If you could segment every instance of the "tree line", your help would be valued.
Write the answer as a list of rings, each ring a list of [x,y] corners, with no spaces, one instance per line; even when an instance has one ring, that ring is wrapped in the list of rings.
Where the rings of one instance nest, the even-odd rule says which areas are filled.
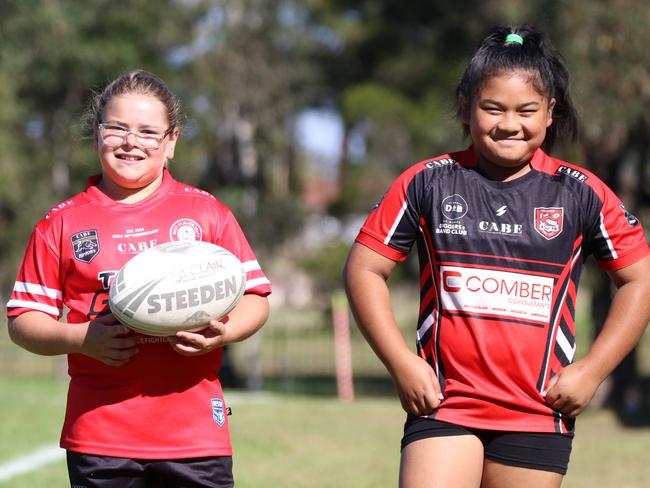
[[[312,167],[296,135],[299,116],[308,109],[327,109],[341,120],[342,136],[336,164],[339,193],[325,211],[339,218],[366,211],[396,174],[414,161],[466,145],[454,113],[453,90],[464,66],[485,31],[493,25],[528,21],[546,30],[566,60],[572,79],[572,92],[581,117],[581,131],[577,143],[560,148],[557,155],[592,169],[622,197],[625,203],[648,227],[650,202],[648,179],[650,128],[650,30],[650,8],[645,0],[500,0],[409,0],[162,0],[155,2],[144,0],[0,0],[0,37],[0,282],[5,298],[32,226],[52,205],[81,190],[88,176],[99,171],[91,137],[80,121],[93,93],[120,74],[138,67],[161,75],[183,102],[184,129],[172,171],[181,179],[212,192],[235,210],[258,248],[273,254],[300,232],[307,216],[300,196]],[[593,280],[597,306],[610,293],[605,281]],[[354,142],[362,141],[362,150],[350,151]]]

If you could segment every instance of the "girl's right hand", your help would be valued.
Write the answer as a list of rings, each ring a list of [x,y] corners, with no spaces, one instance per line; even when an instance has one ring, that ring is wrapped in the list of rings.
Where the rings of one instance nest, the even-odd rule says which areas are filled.
[[[416,416],[430,415],[444,400],[437,377],[430,365],[421,357],[409,352],[408,356],[404,355],[392,369],[391,373],[403,408],[406,412]]]
[[[128,362],[139,351],[137,347],[138,339],[129,328],[119,322],[111,313],[97,318],[89,322],[86,334],[80,347],[80,353],[100,361],[109,366],[120,366]]]

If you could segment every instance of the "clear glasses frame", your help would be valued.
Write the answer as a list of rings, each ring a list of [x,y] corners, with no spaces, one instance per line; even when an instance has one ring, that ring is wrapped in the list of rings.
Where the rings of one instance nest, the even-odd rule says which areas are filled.
[[[139,146],[148,150],[155,150],[159,149],[164,139],[173,131],[174,127],[172,126],[167,129],[161,134],[148,134],[135,130],[130,130],[115,124],[100,123],[98,126],[100,138],[103,144],[109,147],[115,148],[123,146],[129,134],[133,134]]]

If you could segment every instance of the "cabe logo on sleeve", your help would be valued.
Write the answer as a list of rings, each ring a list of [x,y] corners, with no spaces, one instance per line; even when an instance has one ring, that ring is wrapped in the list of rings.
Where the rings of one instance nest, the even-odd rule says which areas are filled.
[[[510,272],[453,266],[441,266],[442,284],[442,304],[445,311],[460,312],[471,314],[485,315],[527,320],[537,322],[547,322],[550,318],[554,279],[549,277]]]

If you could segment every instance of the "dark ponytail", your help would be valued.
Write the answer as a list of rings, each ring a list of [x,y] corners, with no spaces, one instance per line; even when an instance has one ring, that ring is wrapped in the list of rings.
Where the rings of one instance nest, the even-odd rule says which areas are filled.
[[[553,123],[547,130],[542,147],[545,151],[549,151],[557,139],[574,140],[577,135],[577,115],[569,94],[569,75],[561,57],[544,34],[528,23],[513,27],[499,26],[492,29],[483,40],[471,59],[456,89],[457,115],[462,116],[461,99],[470,102],[475,97],[489,78],[505,73],[523,71],[531,73],[531,81],[537,90],[549,100],[554,97],[556,102],[553,112]],[[465,133],[469,134],[469,128],[465,125]]]

